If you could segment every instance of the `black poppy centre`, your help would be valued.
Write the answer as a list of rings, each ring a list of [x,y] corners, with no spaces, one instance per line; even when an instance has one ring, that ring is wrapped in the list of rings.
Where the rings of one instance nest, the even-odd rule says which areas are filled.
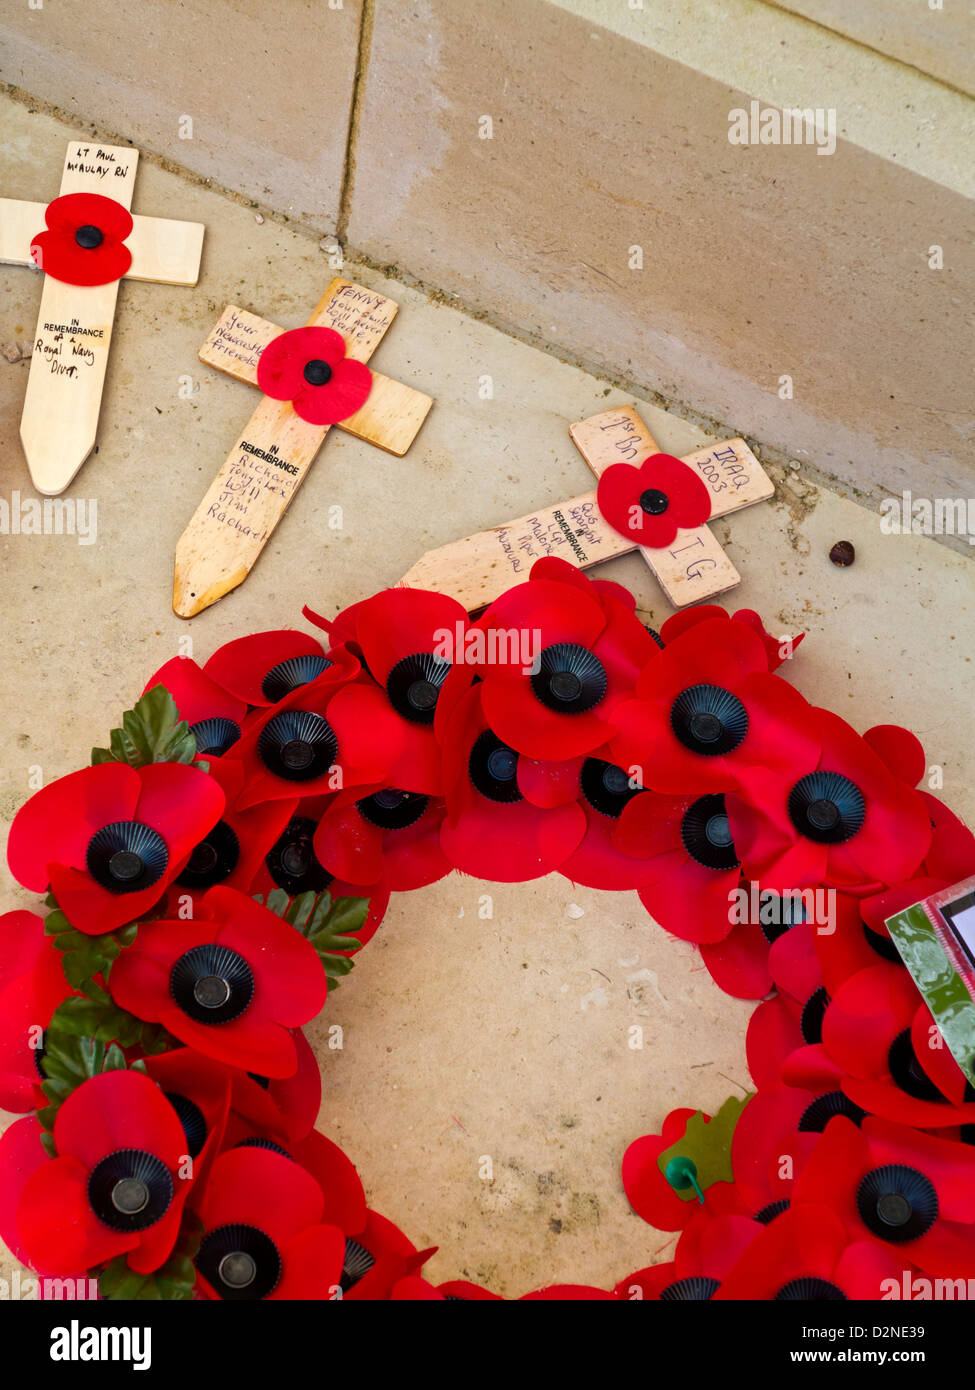
[[[117,1231],[126,1232],[141,1231],[152,1225],[166,1213],[173,1199],[174,1185],[170,1171],[160,1159],[145,1150],[123,1149],[106,1156],[90,1171],[87,1187],[88,1201],[91,1209],[102,1223]]]
[[[310,385],[318,387],[327,384],[332,378],[332,367],[322,359],[309,359],[305,364],[303,371],[304,380]]]
[[[701,796],[691,804],[684,814],[681,824],[681,838],[685,849],[691,858],[702,867],[722,871],[733,869],[739,865],[727,814],[723,794]]]
[[[282,1271],[282,1260],[277,1247],[270,1237],[256,1227],[240,1223],[233,1223],[216,1228],[205,1235],[196,1258],[196,1267],[223,1300],[259,1300],[268,1296],[278,1284]]]
[[[472,785],[486,798],[499,803],[511,803],[523,799],[517,781],[518,753],[489,730],[484,730],[474,742],[469,758],[468,769]]]
[[[630,777],[623,768],[600,759],[587,758],[583,764],[580,776],[581,789],[588,804],[596,811],[609,817],[618,818],[628,802],[643,789],[639,784],[634,786]]]
[[[332,881],[333,876],[322,866],[314,852],[313,839],[317,826],[315,821],[307,817],[293,817],[265,859],[268,870],[276,886],[293,895],[310,891],[321,893]]]
[[[187,1145],[187,1151],[192,1158],[197,1157],[202,1150],[207,1136],[207,1123],[202,1111],[193,1100],[181,1093],[168,1091],[164,1091],[164,1095],[175,1111],[182,1127]]]
[[[818,771],[802,778],[793,786],[787,801],[788,813],[793,824],[800,833],[817,843],[838,844],[850,840],[861,828],[865,819],[865,800],[859,787],[844,775],[829,771]]]
[[[207,943],[185,952],[173,965],[170,977],[170,992],[175,1002],[188,1017],[201,1024],[214,1025],[228,1022],[241,1015],[251,1002],[254,991],[254,977],[249,965],[239,953],[215,943]]]
[[[364,819],[380,829],[389,830],[404,829],[416,823],[423,815],[429,804],[429,796],[393,788],[386,788],[356,802],[357,809]]]
[[[938,1215],[938,1199],[934,1186],[924,1174],[909,1166],[898,1164],[889,1164],[869,1171],[862,1179],[856,1192],[856,1205],[861,1218],[871,1232],[886,1242],[898,1244],[913,1240],[925,1234],[933,1225]]]
[[[104,239],[104,235],[100,228],[92,224],[85,224],[77,228],[74,238],[77,246],[83,250],[94,250],[101,246]]]
[[[428,725],[433,723],[437,704],[443,684],[451,668],[451,663],[431,653],[422,652],[406,656],[398,661],[391,669],[386,679],[386,694],[392,706],[401,716],[414,723]]]
[[[179,884],[200,889],[205,889],[223,881],[232,873],[240,858],[240,844],[238,836],[229,824],[221,819],[213,826],[204,839],[195,846],[186,865],[177,878]]]
[[[673,732],[683,746],[703,756],[715,756],[732,752],[742,743],[747,733],[749,724],[747,710],[736,696],[722,687],[706,684],[698,684],[682,691],[672,703],[670,721]]]
[[[199,721],[190,726],[190,732],[196,740],[197,754],[202,755],[221,756],[240,739],[242,731],[239,724],[229,718],[215,717]]]
[[[646,515],[657,516],[666,512],[669,506],[669,498],[662,490],[650,488],[643,491],[639,498],[639,506]]]
[[[86,864],[88,871],[99,885],[115,895],[137,892],[154,885],[164,875],[169,859],[167,846],[161,835],[152,827],[137,821],[121,821],[108,824],[95,833],[90,840],[86,852]]]
[[[602,663],[591,651],[579,645],[568,643],[557,643],[543,649],[539,658],[539,670],[530,676],[531,686],[537,698],[550,709],[562,713],[581,713],[590,710],[602,700],[607,691],[607,676]]]
[[[295,690],[313,681],[333,664],[330,660],[320,655],[310,654],[287,659],[277,664],[264,676],[261,687],[263,696],[272,703],[276,703]]]
[[[325,718],[311,711],[287,710],[273,716],[264,726],[258,738],[257,747],[258,753],[265,766],[273,773],[286,780],[298,782],[309,781],[325,773],[334,763],[338,750],[338,744],[335,734]]]

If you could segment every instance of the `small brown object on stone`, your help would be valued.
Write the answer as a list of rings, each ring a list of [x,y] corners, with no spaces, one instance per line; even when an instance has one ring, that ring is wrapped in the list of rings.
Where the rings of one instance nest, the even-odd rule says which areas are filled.
[[[834,544],[829,553],[829,557],[833,564],[839,567],[847,567],[853,564],[855,559],[855,549],[851,541],[839,541]]]

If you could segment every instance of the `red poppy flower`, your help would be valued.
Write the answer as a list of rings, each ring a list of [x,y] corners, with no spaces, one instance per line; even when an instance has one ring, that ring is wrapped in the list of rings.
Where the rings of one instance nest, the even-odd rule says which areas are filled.
[[[880,958],[901,966],[901,958],[882,921],[877,917],[892,890],[887,890],[883,894],[860,899],[840,892],[832,894],[835,930],[814,932],[813,943],[826,989],[834,995],[847,979],[859,972],[877,964]],[[903,906],[919,900],[913,895]]]
[[[171,881],[182,872],[193,850],[219,818],[224,808],[224,794],[217,781],[192,766],[172,763],[151,764],[137,770],[121,763],[113,762],[87,768],[61,778],[36,793],[17,813],[7,842],[8,864],[20,883],[38,893],[50,886],[74,928],[95,936],[137,919],[157,902]]]
[[[382,786],[340,792],[320,820],[314,836],[314,853],[318,861],[334,877],[366,887],[380,885],[393,891],[408,891],[436,882],[451,871],[452,866],[441,848],[440,833],[445,811],[444,801],[417,792]]]
[[[257,373],[258,386],[265,395],[277,400],[290,401],[298,417],[311,424],[325,427],[347,419],[365,404],[372,388],[372,374],[365,364],[347,356],[347,346],[341,334],[329,327],[311,326],[284,332],[270,342],[259,357]]]
[[[770,671],[776,671],[785,659],[791,659],[806,634],[802,633],[787,637],[776,637],[768,632],[759,614],[752,609],[740,609],[732,615],[733,620],[745,623],[755,631],[765,646]]]
[[[397,1283],[418,1273],[435,1248],[419,1251],[399,1228],[375,1211],[369,1210],[362,1230],[346,1240],[340,1284],[342,1299],[348,1301],[387,1301]]]
[[[757,999],[766,996],[774,983],[769,950],[777,939],[807,917],[805,903],[809,902],[809,914],[815,916],[823,908],[812,890],[807,890],[804,898],[797,894],[778,895],[742,878],[731,896],[730,914],[733,925],[727,937],[718,942],[701,944],[702,959],[715,980],[722,989],[736,997]]]
[[[768,963],[768,943],[759,925],[746,921],[735,924],[724,940],[700,945],[701,958],[712,979],[723,992],[740,999],[765,999],[773,985]]]
[[[810,728],[809,707],[797,690],[768,671],[768,660],[762,640],[747,624],[718,618],[692,624],[667,643],[638,677],[634,698],[625,701],[613,711],[618,730],[610,745],[612,756],[621,766],[641,768],[643,784],[657,791],[678,795],[694,792],[716,793],[749,784],[756,772],[776,769],[784,778],[818,757],[820,744]]]
[[[639,898],[650,914],[666,929],[683,940],[694,942],[721,942],[732,930],[736,890],[740,880],[740,870],[722,795],[674,798],[647,791],[632,798],[624,807],[614,837],[615,846],[625,854],[644,860],[647,872],[639,888]]]
[[[244,788],[244,769],[241,763],[230,758],[217,757],[209,765],[210,777],[224,790],[225,812],[193,849],[185,866],[170,887],[167,898],[167,910],[173,917],[187,917],[187,902],[196,903],[211,887],[220,884],[249,893],[267,858],[280,839],[295,812],[298,801],[268,800],[244,810],[236,809]]]
[[[951,885],[949,880],[940,878],[916,877],[856,900],[861,936],[870,956],[861,968],[876,963],[877,956],[901,965],[901,956],[887,929],[886,919]],[[856,973],[852,967],[846,974]],[[861,953],[858,945],[857,954]]]
[[[668,1113],[662,1124],[660,1133],[644,1135],[631,1143],[624,1153],[621,1172],[624,1191],[633,1210],[652,1227],[662,1231],[682,1231],[694,1214],[699,1201],[696,1196],[685,1197],[668,1182],[658,1163],[659,1155],[679,1142],[685,1135],[687,1123],[698,1112],[682,1107]]]
[[[792,637],[776,637],[769,633],[758,613],[749,609],[741,609],[730,615],[716,604],[699,604],[681,610],[674,614],[663,623],[659,634],[661,646],[665,646],[696,624],[710,619],[731,620],[745,624],[759,636],[765,647],[769,671],[774,671],[787,659],[792,656],[806,634],[800,633]]]
[[[463,695],[445,732],[444,775],[447,812],[441,830],[441,845],[453,866],[474,876],[507,882],[524,881],[539,877],[559,867],[578,845],[587,827],[584,813],[576,802],[543,809],[525,799],[518,784],[519,754],[489,727],[481,705],[483,685],[478,685]]]
[[[332,664],[319,641],[309,634],[289,629],[256,633],[225,643],[212,654],[203,667],[204,676],[243,704],[263,708],[275,705],[296,689],[316,681]]]
[[[636,888],[645,882],[651,871],[646,860],[633,858],[618,847],[615,841],[620,816],[626,807],[641,792],[639,785],[633,786],[627,771],[606,760],[607,749],[598,749],[591,756],[558,763],[546,763],[520,758],[518,766],[518,784],[525,797],[540,806],[559,805],[578,798],[586,818],[586,831],[580,843],[558,871],[571,882],[598,889],[620,891]]]
[[[131,1269],[148,1274],[168,1257],[178,1232],[183,1204],[193,1182],[185,1174],[186,1137],[175,1110],[152,1080],[136,1071],[112,1071],[92,1077],[74,1090],[57,1110],[53,1133],[58,1156],[34,1171],[23,1186],[17,1209],[17,1227],[31,1261],[48,1270],[66,1272],[87,1269],[125,1253]]]
[[[402,726],[403,744],[390,778],[394,784],[433,796],[442,793],[440,755],[433,728],[441,691],[452,665],[463,665],[466,659],[467,610],[448,595],[407,588],[396,588],[383,591],[340,612],[331,622],[305,609],[305,616],[330,633],[333,644],[349,643],[397,713]]]
[[[904,1258],[924,1270],[944,1278],[975,1276],[975,1154],[969,1146],[935,1138],[879,1118],[866,1118],[859,1129],[842,1116],[830,1122],[795,1186],[793,1205],[816,1203],[830,1207],[845,1227],[847,1241],[878,1241],[899,1257],[898,1266],[903,1269]]]
[[[716,1214],[699,1206],[692,1210],[693,1214],[678,1242],[674,1260],[636,1271],[616,1285],[613,1295],[624,1300],[683,1301],[709,1301],[715,1296],[743,1253],[751,1247],[762,1233],[763,1227],[759,1222],[737,1210],[722,1210]],[[735,1204],[732,1190],[732,1209]]]
[[[32,1115],[17,1120],[7,1126],[0,1138],[0,1240],[19,1261],[40,1273],[53,1274],[55,1270],[39,1268],[24,1246],[17,1225],[17,1209],[24,1186],[33,1173],[47,1165],[51,1160],[41,1142],[42,1129],[36,1117]]]
[[[158,1086],[174,1109],[183,1128],[186,1154],[193,1160],[195,1181],[202,1187],[225,1136],[235,1075],[232,1069],[190,1047],[183,1047],[143,1059],[147,1074]]]
[[[224,1152],[215,1161],[197,1213],[206,1227],[195,1261],[199,1287],[205,1298],[225,1300],[330,1300],[340,1282],[345,1242],[342,1231],[336,1225],[322,1224],[326,1199],[316,1179],[291,1158],[266,1148],[246,1147]]]
[[[355,1167],[341,1148],[316,1129],[311,1129],[299,1139],[289,1138],[274,1132],[270,1134],[259,1124],[243,1124],[238,1116],[233,1116],[226,1132],[223,1147],[225,1152],[256,1149],[275,1152],[290,1159],[313,1177],[321,1190],[323,1205],[320,1220],[323,1224],[337,1226],[347,1237],[361,1232],[367,1222],[367,1206],[363,1187]]]
[[[481,680],[484,711],[491,728],[513,749],[531,759],[560,761],[589,753],[603,745],[616,730],[615,713],[621,701],[631,693],[640,670],[659,650],[629,605],[561,560],[549,557],[533,566],[530,579],[499,597],[472,627],[466,640],[468,660],[449,674],[438,706],[436,729],[441,740],[454,705],[477,677]]]
[[[346,648],[332,651],[332,664],[316,679],[293,690],[277,704],[254,714],[226,759],[242,763],[246,780],[236,808],[241,811],[266,800],[318,797],[341,789],[387,782],[404,744],[401,722],[380,690],[368,677],[359,673],[359,663]]]
[[[220,757],[240,736],[248,706],[212,679],[190,658],[176,657],[165,663],[147,682],[143,694],[162,684],[172,696],[180,717],[188,723],[197,743],[197,756],[210,758]]]
[[[913,1127],[928,1129],[975,1122],[975,1095],[949,1052],[925,1005],[919,1002],[916,984],[904,967],[880,962],[851,976],[835,994],[823,1018],[822,1041],[826,1052],[843,1071],[842,1090],[858,1105],[872,1113]]]
[[[975,835],[944,803],[929,793],[920,791],[932,824],[932,840],[924,864],[925,872],[932,877],[942,879],[946,885],[957,883],[975,873]]]
[[[746,1032],[745,1045],[749,1073],[759,1088],[777,1084],[780,1080],[783,1061],[802,1047],[804,1040],[800,1029],[798,1009],[781,996],[777,995],[760,1004],[751,1014]]]
[[[304,1139],[313,1128],[320,1108],[322,1095],[321,1076],[315,1055],[302,1030],[292,1029],[297,1061],[297,1068],[289,1077],[271,1078],[259,1073],[233,1072],[233,1088],[226,1130],[226,1144],[231,1145],[258,1131],[294,1143]]]
[[[264,1076],[286,1077],[294,1073],[298,1062],[291,1030],[315,1017],[325,1003],[327,984],[316,949],[288,923],[238,891],[218,885],[210,890],[201,904],[201,916],[189,921],[161,921],[141,925],[137,940],[114,962],[109,985],[116,1002],[140,1019],[161,1023],[172,1035],[210,1057]]]
[[[130,212],[113,199],[98,194],[75,193],[61,196],[51,202],[44,211],[47,230],[35,236],[30,247],[30,254],[37,267],[58,281],[81,286],[103,285],[118,280],[127,273],[131,265],[131,251],[123,244],[134,228]]]
[[[734,1176],[743,1200],[756,1212],[790,1199],[797,1179],[826,1126],[835,1115],[846,1115],[854,1124],[863,1120],[864,1112],[837,1090],[814,1091],[776,1083],[762,1086],[746,1105],[735,1128],[731,1152]]]
[[[850,1241],[842,1223],[828,1205],[812,1203],[795,1205],[769,1224],[729,1273],[716,1297],[718,1301],[731,1300],[808,1301],[877,1300],[888,1290],[891,1278],[900,1284],[905,1261],[866,1238]]]
[[[925,856],[931,841],[931,824],[920,795],[894,776],[873,750],[845,721],[823,709],[809,707],[805,716],[812,737],[789,772],[756,769],[746,788],[728,798],[728,811],[745,873],[763,886],[781,891],[817,883],[862,895],[911,877]]]
[[[643,547],[658,548],[670,546],[679,530],[697,527],[707,521],[711,513],[711,499],[706,485],[694,469],[679,459],[667,454],[657,453],[647,458],[639,467],[625,463],[613,464],[600,474],[597,491],[597,505],[603,517],[619,534]]]
[[[297,814],[289,821],[251,886],[252,895],[266,898],[266,894],[278,887],[293,897],[306,892],[320,893],[327,890],[333,899],[345,897],[364,897],[368,899],[367,917],[362,927],[347,934],[355,938],[361,947],[369,942],[381,926],[389,906],[390,892],[388,885],[356,884],[335,878],[319,862],[314,850],[314,837],[318,823],[317,819],[304,815],[305,803],[299,803]]]
[[[875,726],[865,731],[863,738],[892,773],[896,777],[910,787],[916,787],[926,772],[926,756],[920,740],[909,730],[898,725],[887,724]]]
[[[30,912],[11,912],[0,918],[0,1108],[22,1113],[47,1104],[39,1087],[45,1078],[40,1065],[43,1054],[44,1034],[54,1011],[67,996],[76,993],[65,981],[60,958],[51,937],[45,935],[42,919]]]

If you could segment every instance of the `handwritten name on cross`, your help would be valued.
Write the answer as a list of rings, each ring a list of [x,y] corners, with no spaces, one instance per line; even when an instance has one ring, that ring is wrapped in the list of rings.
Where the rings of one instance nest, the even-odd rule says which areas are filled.
[[[657,549],[640,548],[614,530],[601,515],[594,490],[425,553],[399,583],[451,594],[471,612],[477,612],[501,594],[528,578],[533,563],[544,555],[557,555],[581,570],[638,549],[672,605],[678,608],[709,599],[738,585],[741,577],[708,526],[679,530],[671,545]],[[696,470],[706,485],[712,498],[710,521],[774,496],[774,486],[743,439],[734,439],[687,454],[682,461]],[[639,464],[659,448],[633,406],[622,406],[571,425],[570,436],[596,477],[613,463]]]

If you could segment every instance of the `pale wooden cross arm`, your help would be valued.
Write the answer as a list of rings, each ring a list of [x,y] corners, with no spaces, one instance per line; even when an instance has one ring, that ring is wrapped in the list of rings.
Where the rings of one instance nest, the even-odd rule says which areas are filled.
[[[191,288],[198,283],[205,226],[201,223],[134,215],[133,230],[125,243],[132,255],[132,264],[123,279],[161,283]],[[45,229],[44,215],[47,204],[0,198],[0,263],[34,267],[29,248],[34,237]]]
[[[542,507],[529,514],[425,553],[399,582],[403,586],[430,589],[455,597],[470,613],[478,611],[499,596],[528,579],[534,561],[552,554],[583,570],[640,548],[617,532],[600,515],[594,490],[566,501]],[[714,470],[716,453],[751,479],[762,468],[744,440],[735,439],[685,455],[683,461],[706,476]],[[698,532],[685,531],[664,554],[684,549],[683,570],[692,569],[711,557],[711,551],[697,541]],[[711,516],[719,516],[748,503],[724,497],[724,490],[717,495]],[[700,569],[701,576],[711,576],[712,566],[705,564]],[[643,432],[640,448],[648,436]]]
[[[337,428],[373,444],[398,457],[406,454],[433,404],[431,396],[372,370],[372,391],[361,410],[337,424]],[[229,304],[198,354],[201,361],[237,380],[256,387],[258,363],[264,348],[285,330],[257,315]],[[348,347],[348,356],[367,361],[372,349],[364,355],[363,345],[352,342]],[[319,320],[317,310],[308,324],[322,323],[331,327],[325,314]]]

